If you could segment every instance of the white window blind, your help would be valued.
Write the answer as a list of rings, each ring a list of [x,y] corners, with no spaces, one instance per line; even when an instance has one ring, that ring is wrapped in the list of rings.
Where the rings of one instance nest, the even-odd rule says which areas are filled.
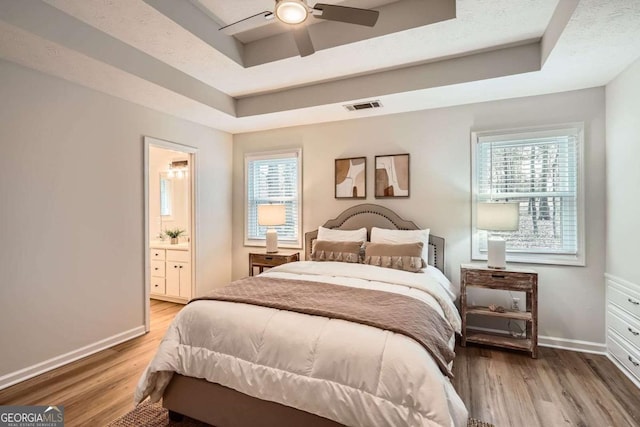
[[[266,231],[267,227],[258,225],[257,206],[261,204],[284,204],[286,208],[286,224],[274,227],[278,234],[279,246],[287,247],[301,247],[301,222],[300,218],[301,206],[300,194],[301,184],[301,149],[283,152],[249,154],[245,155],[246,191],[246,220],[245,245],[264,245]]]
[[[474,203],[489,202],[518,202],[520,215],[519,230],[510,232],[490,232],[506,239],[507,260],[548,263],[571,264],[583,263],[583,248],[582,223],[583,211],[580,184],[582,127],[571,127],[509,133],[491,133],[475,134]],[[473,229],[474,258],[485,259],[487,247],[487,231]]]

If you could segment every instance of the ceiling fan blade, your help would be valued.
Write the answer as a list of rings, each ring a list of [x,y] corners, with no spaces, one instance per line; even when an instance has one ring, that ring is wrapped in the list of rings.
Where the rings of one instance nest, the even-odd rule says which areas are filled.
[[[264,11],[257,14],[220,28],[218,30],[227,35],[234,35],[260,26],[274,21],[274,16],[273,12],[268,11]]]
[[[293,35],[301,57],[309,56],[315,52],[308,30],[306,26],[302,24],[293,27]]]
[[[366,9],[355,8],[342,6],[317,3],[313,8],[313,15],[317,18],[354,24],[372,27],[376,24],[379,16],[379,11]],[[317,11],[322,13],[315,12]]]

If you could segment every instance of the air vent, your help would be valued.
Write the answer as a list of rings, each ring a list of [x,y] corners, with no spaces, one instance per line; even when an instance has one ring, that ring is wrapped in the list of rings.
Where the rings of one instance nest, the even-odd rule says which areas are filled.
[[[367,102],[348,105],[344,105],[344,106],[348,111],[365,110],[365,109],[378,108],[382,107],[382,103],[378,100],[374,100],[376,101],[371,101]]]

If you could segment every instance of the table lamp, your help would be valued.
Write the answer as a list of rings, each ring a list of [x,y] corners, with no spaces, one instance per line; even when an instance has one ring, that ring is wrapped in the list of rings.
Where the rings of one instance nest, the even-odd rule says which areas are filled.
[[[479,203],[477,206],[477,229],[492,231],[516,231],[519,227],[519,203],[489,203]],[[502,269],[506,269],[506,258],[505,241],[502,237],[489,235],[487,240],[488,252],[488,260],[487,264],[489,268]]]
[[[284,225],[286,222],[286,209],[285,205],[279,204],[263,204],[257,206],[258,225],[263,226],[267,226],[266,237],[266,253],[274,253],[278,252],[278,239],[277,232],[273,226]]]

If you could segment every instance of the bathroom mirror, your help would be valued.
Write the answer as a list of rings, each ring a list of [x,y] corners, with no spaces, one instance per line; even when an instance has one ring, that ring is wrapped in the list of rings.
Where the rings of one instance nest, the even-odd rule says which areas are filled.
[[[166,217],[170,217],[172,212],[173,192],[173,186],[170,178],[168,178],[166,172],[162,172],[160,175],[160,216]]]
[[[184,230],[179,239],[180,244],[190,243],[193,229],[192,222],[193,173],[192,168],[191,154],[185,152],[149,145],[148,172],[147,178],[148,188],[148,198],[147,202],[148,212],[148,232],[150,244],[168,244],[166,230]]]
[[[159,211],[162,222],[162,229],[171,228],[178,228],[186,230],[187,236],[189,232],[189,179],[187,173],[180,176],[175,175],[171,176],[168,172],[162,171],[159,175]]]
[[[171,217],[172,213],[172,198],[173,194],[172,187],[172,180],[168,178],[166,173],[160,173],[160,215],[163,217]]]

